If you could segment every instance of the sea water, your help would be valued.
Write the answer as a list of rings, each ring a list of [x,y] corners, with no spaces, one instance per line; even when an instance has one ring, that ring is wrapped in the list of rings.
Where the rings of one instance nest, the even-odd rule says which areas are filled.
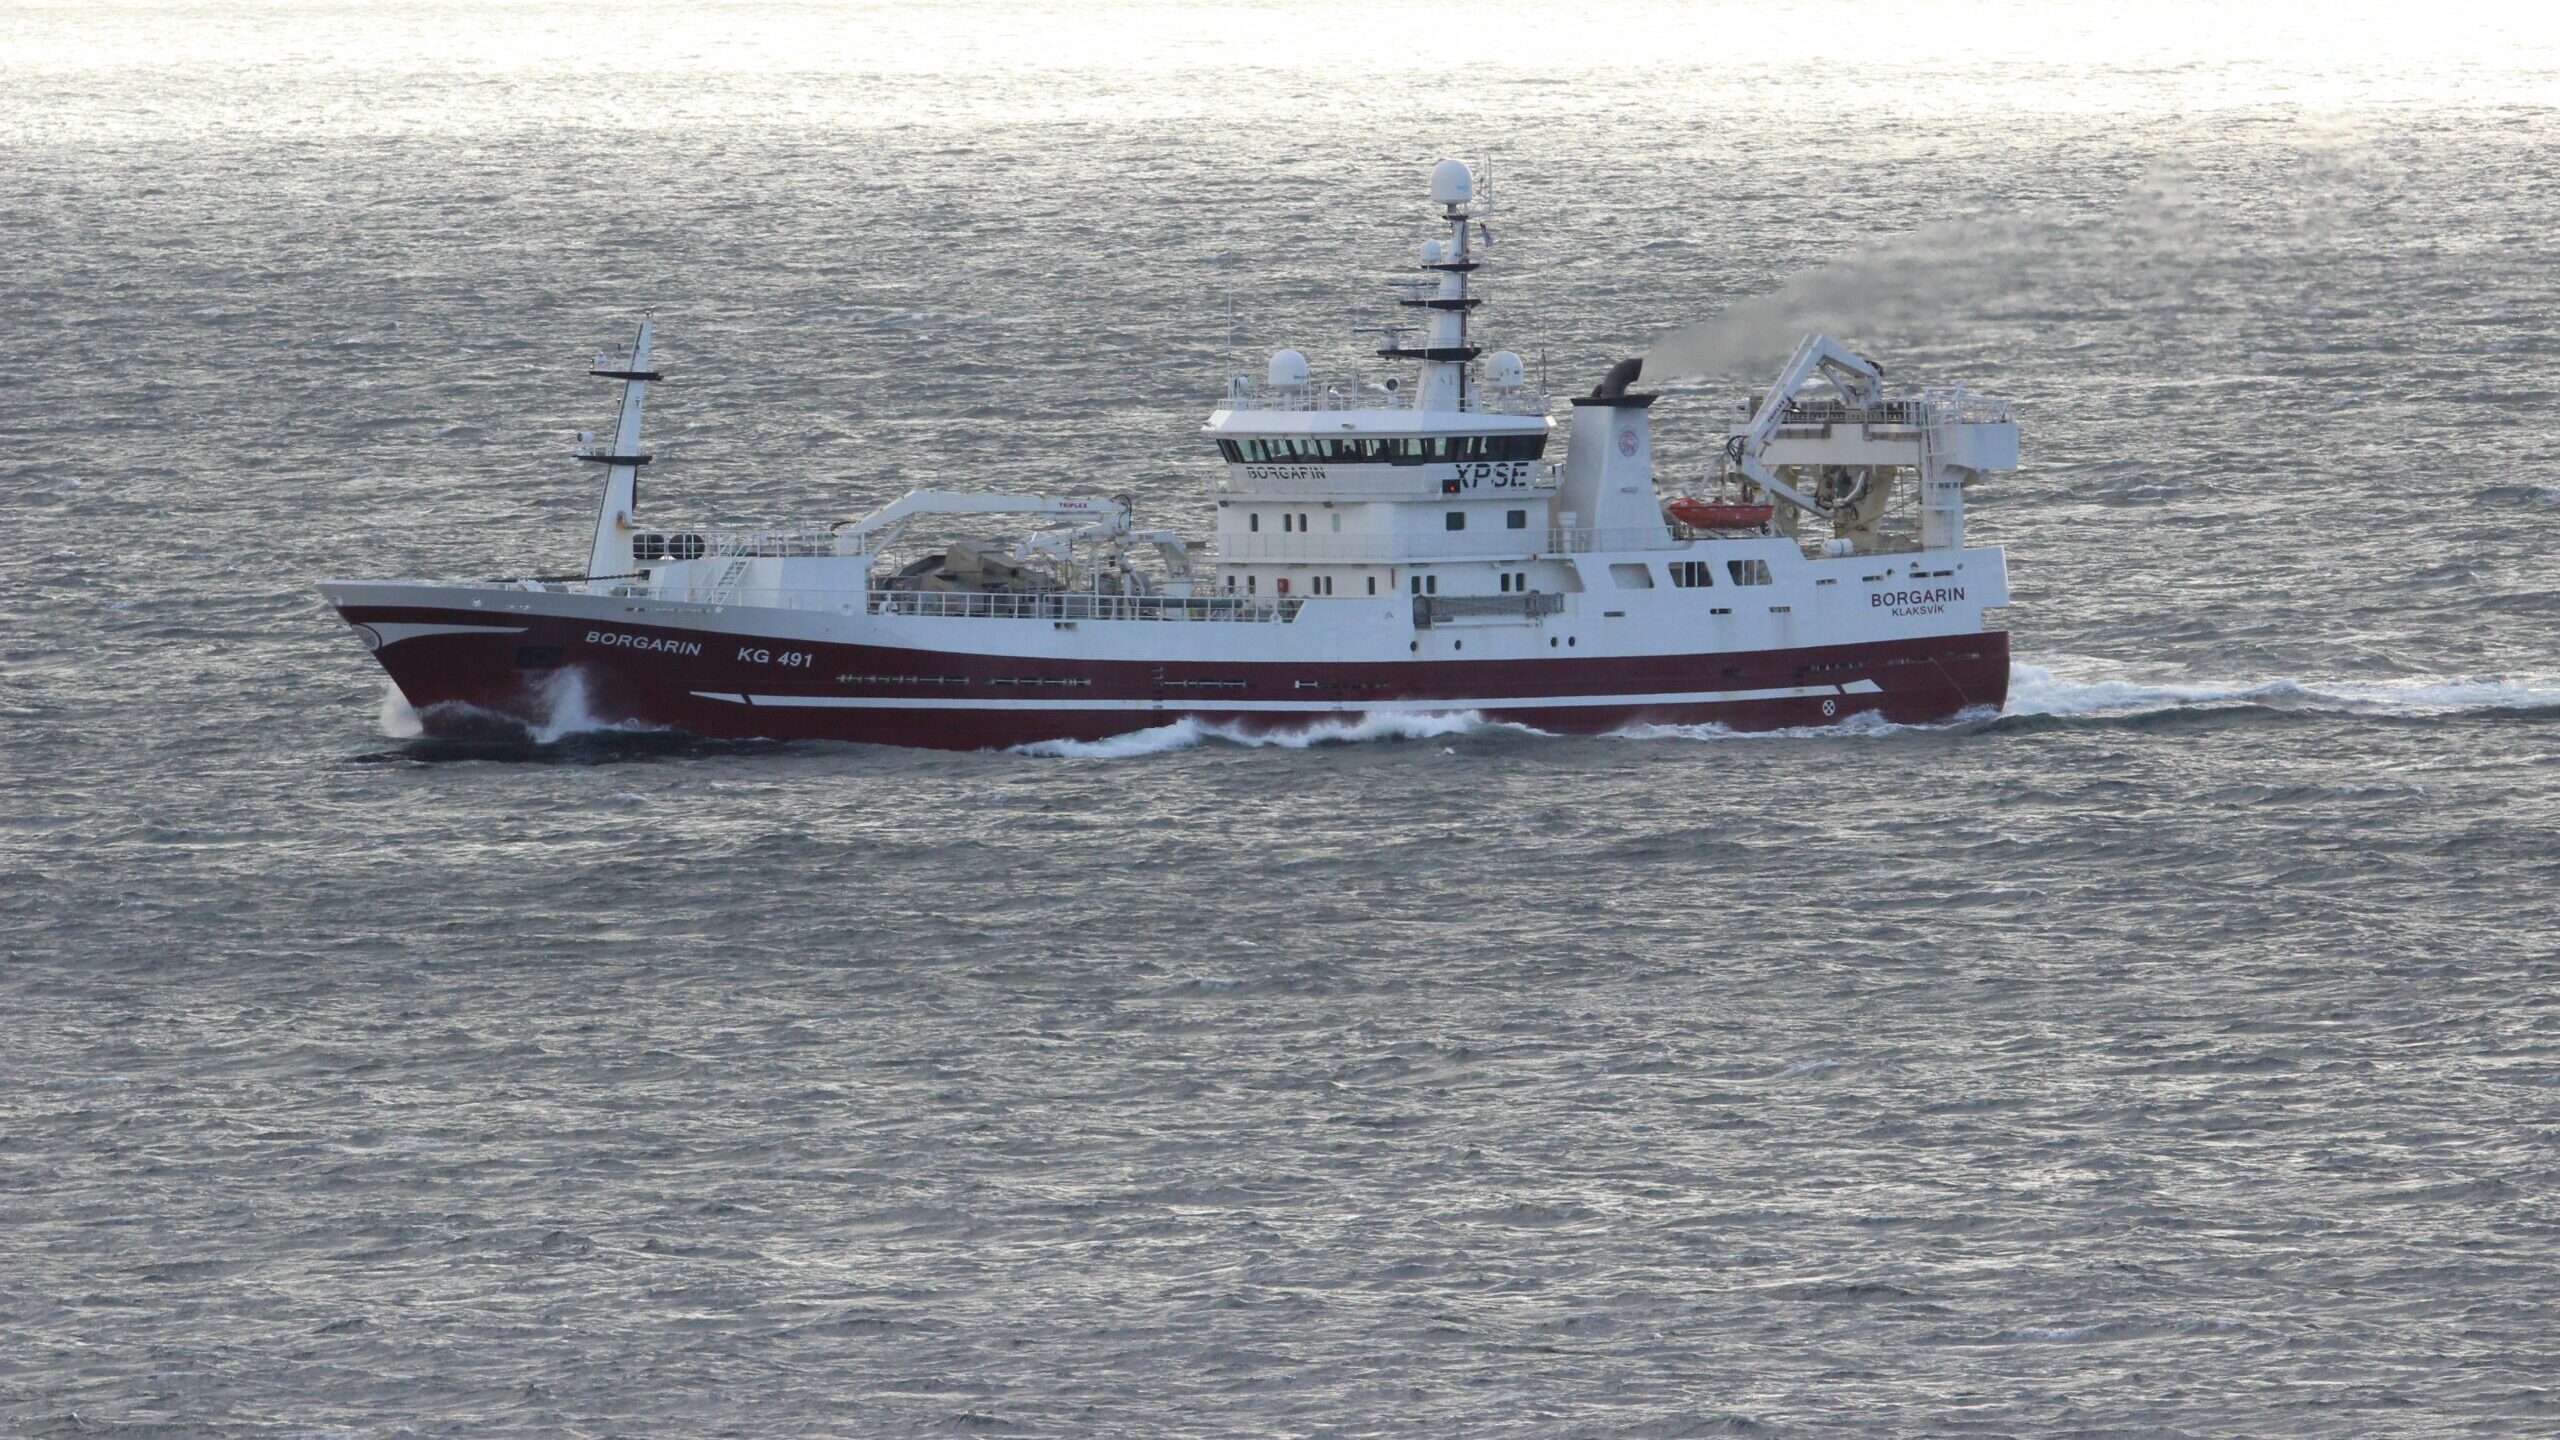
[[[17,1435],[2524,1434],[2560,1428],[2560,906],[2560,419],[2560,116],[2552,31],[2525,18],[2203,7],[2112,20],[2069,7],[732,6],[18,5],[0,28],[0,1426]],[[1187,723],[1103,744],[960,755],[599,732],[567,697],[543,744],[497,750],[423,742],[315,580],[557,573],[583,555],[596,478],[566,454],[614,401],[582,368],[654,315],[662,349],[643,513],[674,523],[853,517],[914,487],[1135,494],[1149,522],[1205,535],[1214,454],[1196,433],[1225,372],[1291,343],[1333,374],[1360,362],[1428,223],[1423,177],[1449,153],[1492,162],[1484,332],[1570,394],[1643,349],[1695,371],[1656,407],[1666,478],[1703,475],[1720,414],[1817,325],[1883,360],[1896,384],[1964,383],[2017,402],[2026,465],[1970,493],[1973,538],[2010,547],[2017,670],[2007,710],[1940,725],[1743,736],[1682,726],[1571,740],[1465,717],[1362,722],[1281,744]]]

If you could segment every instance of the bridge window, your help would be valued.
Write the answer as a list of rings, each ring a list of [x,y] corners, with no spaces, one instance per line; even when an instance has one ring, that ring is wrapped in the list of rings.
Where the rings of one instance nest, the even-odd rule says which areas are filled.
[[[1447,462],[1535,460],[1542,457],[1547,435],[1543,432],[1531,434],[1434,436],[1379,438],[1351,437],[1254,437],[1216,440],[1220,454],[1228,463],[1381,463],[1406,465]]]
[[[1773,583],[1768,561],[1764,559],[1727,561],[1727,568],[1735,584],[1745,586],[1768,585]]]
[[[1611,576],[1618,588],[1642,590],[1654,588],[1652,576],[1647,565],[1635,563],[1619,563],[1610,565]]]
[[[1679,561],[1670,563],[1669,570],[1674,586],[1689,588],[1707,588],[1713,585],[1711,562],[1702,561]]]

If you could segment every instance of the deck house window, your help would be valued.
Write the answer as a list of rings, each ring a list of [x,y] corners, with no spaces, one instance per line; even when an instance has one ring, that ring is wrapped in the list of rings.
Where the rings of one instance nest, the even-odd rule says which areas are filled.
[[[1408,465],[1449,461],[1515,461],[1541,458],[1547,437],[1542,434],[1368,438],[1264,437],[1220,439],[1215,442],[1223,458],[1231,463],[1384,463]]]
[[[1445,529],[1454,532],[1466,529],[1466,516],[1464,511],[1452,511],[1445,514]]]
[[[1525,530],[1527,522],[1527,511],[1518,509],[1506,512],[1506,528],[1512,530]]]

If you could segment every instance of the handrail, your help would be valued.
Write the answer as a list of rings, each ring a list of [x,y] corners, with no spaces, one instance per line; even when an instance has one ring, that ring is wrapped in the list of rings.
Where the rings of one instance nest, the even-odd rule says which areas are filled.
[[[1407,411],[1419,409],[1420,386],[1403,386],[1391,391],[1356,371],[1344,379],[1285,386],[1270,386],[1240,375],[1231,380],[1220,400],[1221,407],[1233,411],[1268,412]],[[1476,381],[1466,386],[1466,406],[1456,414],[1545,415],[1550,410],[1545,394],[1529,386],[1500,391]]]
[[[1414,626],[1418,629],[1433,628],[1438,622],[1463,618],[1515,617],[1525,620],[1563,613],[1564,597],[1552,591],[1462,596],[1417,595],[1412,598]]]
[[[1294,621],[1303,603],[1302,598],[1216,595],[1184,597],[1116,595],[1085,592],[1042,592],[1020,593],[898,590],[870,592],[868,608],[872,613],[969,618],[1071,620],[1172,620],[1286,623]]]
[[[618,598],[655,600],[674,604],[827,611],[931,617],[1053,620],[1181,620],[1268,623],[1292,623],[1304,602],[1302,597],[1120,595],[1075,591],[1006,592],[782,587],[748,584],[724,595],[717,584],[689,585],[616,585],[605,593]],[[577,584],[524,581],[519,587],[553,593],[583,593]]]
[[[1542,552],[1545,529],[1492,529],[1451,532],[1442,530],[1380,533],[1303,534],[1229,533],[1216,537],[1214,552],[1218,562],[1337,562],[1387,565],[1439,560],[1527,558]]]
[[[2010,423],[2015,418],[2009,401],[1958,389],[1931,389],[1914,396],[1892,398],[1874,406],[1853,406],[1834,400],[1790,400],[1781,425],[1824,425],[1846,423],[1916,427],[1947,424]],[[1738,407],[1745,419],[1756,416],[1762,402],[1757,396]]]

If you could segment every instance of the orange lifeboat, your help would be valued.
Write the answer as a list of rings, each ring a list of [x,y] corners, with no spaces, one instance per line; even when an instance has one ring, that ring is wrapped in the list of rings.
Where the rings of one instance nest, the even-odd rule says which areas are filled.
[[[1726,530],[1750,528],[1772,520],[1775,508],[1770,504],[1710,500],[1694,497],[1678,497],[1668,501],[1663,508],[1672,520],[1696,529],[1709,530]]]

